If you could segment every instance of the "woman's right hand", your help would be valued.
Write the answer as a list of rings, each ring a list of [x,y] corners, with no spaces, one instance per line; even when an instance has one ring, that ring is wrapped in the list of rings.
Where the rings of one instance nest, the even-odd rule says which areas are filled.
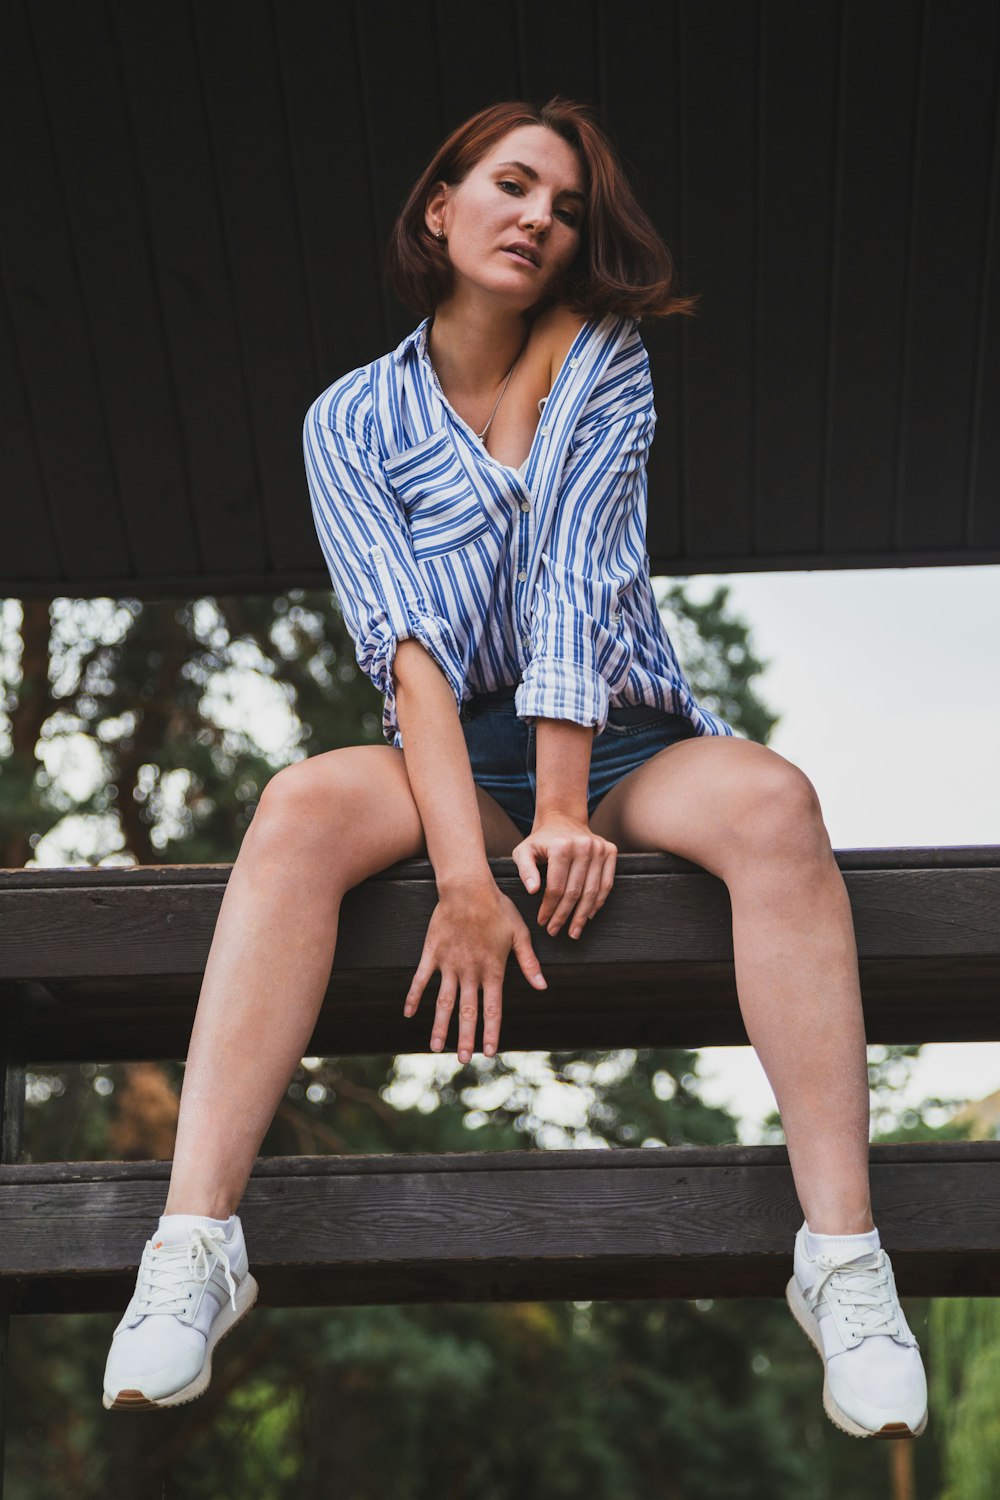
[[[490,1057],[497,1051],[502,1007],[502,987],[508,959],[512,947],[526,979],[538,990],[547,987],[528,927],[512,901],[493,882],[442,894],[431,917],[420,962],[404,1002],[404,1016],[414,1015],[427,984],[434,972],[440,971],[441,978],[430,1045],[435,1052],[444,1048],[452,1011],[460,988],[458,1058],[462,1064],[470,1062],[475,1044],[479,988],[483,988],[483,1052]]]

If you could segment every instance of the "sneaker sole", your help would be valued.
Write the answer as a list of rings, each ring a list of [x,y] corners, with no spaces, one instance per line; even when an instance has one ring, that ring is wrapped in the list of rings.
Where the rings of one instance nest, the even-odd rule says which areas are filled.
[[[824,1368],[823,1405],[828,1418],[841,1430],[850,1436],[862,1438],[901,1439],[913,1438],[922,1434],[927,1425],[928,1415],[926,1409],[916,1429],[912,1429],[905,1421],[886,1422],[877,1430],[862,1427],[842,1410],[834,1399],[830,1390],[826,1357],[817,1320],[806,1303],[797,1279],[794,1273],[786,1287],[786,1299],[793,1315],[821,1359]]]
[[[229,1302],[222,1308],[213,1323],[206,1344],[205,1360],[196,1378],[176,1392],[157,1398],[147,1397],[141,1390],[124,1388],[112,1398],[105,1391],[102,1398],[104,1408],[111,1410],[149,1410],[172,1407],[192,1401],[203,1394],[210,1384],[212,1369],[212,1356],[216,1346],[252,1309],[258,1297],[258,1283],[248,1272],[236,1290],[236,1310]]]

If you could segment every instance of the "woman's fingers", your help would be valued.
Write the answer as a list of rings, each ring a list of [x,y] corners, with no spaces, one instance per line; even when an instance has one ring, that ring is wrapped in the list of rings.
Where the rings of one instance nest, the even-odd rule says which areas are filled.
[[[601,903],[601,894],[604,883],[604,875],[607,861],[596,856],[590,860],[583,893],[575,912],[570,920],[570,936],[575,938],[580,936],[586,921],[590,919]]]
[[[486,1056],[493,1056],[498,1049],[502,1006],[502,981],[498,979],[485,981],[483,988],[483,1051]]]
[[[571,936],[578,937],[585,923],[604,904],[613,886],[617,856],[617,846],[603,842],[598,847],[592,846],[570,858],[561,858],[554,852],[550,863],[546,894],[539,912],[539,923],[546,926],[550,935],[555,935],[574,912],[569,928]]]
[[[454,1006],[458,985],[456,976],[443,974],[437,1000],[430,1044],[431,1050],[440,1051],[444,1048],[452,1011]]]
[[[571,912],[583,895],[590,867],[594,862],[590,847],[570,855],[566,865],[565,877],[561,879],[562,871],[559,860],[554,861],[556,873],[554,877],[555,891],[558,897],[551,915],[547,922],[547,931],[553,936],[560,930]],[[546,902],[552,889],[551,883],[546,895]]]
[[[476,976],[465,975],[461,983],[461,999],[459,1007],[459,1032],[457,1054],[460,1062],[464,1065],[470,1061],[475,1047],[475,1038],[478,1013],[478,1000],[479,982]]]
[[[433,971],[433,966],[427,962],[426,955],[423,955],[420,963],[414,975],[404,1001],[404,1016],[411,1016],[415,1013],[418,1007],[427,983]]]

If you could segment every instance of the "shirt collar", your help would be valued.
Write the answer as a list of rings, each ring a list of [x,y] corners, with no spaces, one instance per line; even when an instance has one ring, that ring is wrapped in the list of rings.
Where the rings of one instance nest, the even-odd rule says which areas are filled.
[[[415,350],[418,357],[424,356],[426,350],[427,334],[431,319],[429,314],[411,333],[406,336],[393,352],[392,357],[397,364],[402,363],[411,348]]]

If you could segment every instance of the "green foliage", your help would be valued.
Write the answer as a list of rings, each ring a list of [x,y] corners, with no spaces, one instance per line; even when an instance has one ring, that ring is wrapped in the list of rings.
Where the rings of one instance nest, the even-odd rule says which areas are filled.
[[[222,1347],[210,1392],[190,1407],[144,1416],[103,1412],[100,1377],[117,1314],[14,1318],[7,1492],[21,1500],[137,1494],[219,1500],[234,1493],[300,1500],[411,1500],[591,1497],[595,1500],[866,1500],[887,1494],[883,1456],[838,1434],[821,1411],[822,1368],[781,1301],[703,1300],[256,1310]],[[359,670],[333,594],[295,590],[270,598],[162,602],[55,600],[50,610],[24,607],[25,650],[15,650],[8,604],[2,666],[8,721],[0,720],[0,839],[7,864],[46,861],[220,862],[233,859],[267,779],[287,761],[347,744],[382,744],[381,700]],[[449,1151],[735,1142],[736,1119],[701,1099],[697,1052],[685,1048],[479,1055],[464,1069],[455,1058],[307,1058],[295,1073],[263,1145],[264,1154]],[[122,1065],[59,1066],[32,1060],[26,1135],[30,1160],[113,1158],[127,1123],[142,1155],[156,1155],[157,1124]],[[745,624],[727,613],[728,589],[697,605],[675,584],[661,603],[697,699],[763,744],[777,721],[752,690],[760,669]],[[886,1130],[900,1123],[891,1102],[917,1048],[875,1054],[872,1083]],[[918,1494],[931,1496],[937,1481],[934,1433],[917,1445]],[[180,1092],[182,1064],[162,1066],[160,1106]],[[94,767],[89,790],[69,785],[70,753]],[[262,704],[268,742],[240,706],[251,696]],[[906,1304],[920,1338],[927,1309]],[[430,1028],[427,1000],[412,1026]],[[920,1114],[906,1129],[934,1129]]]

